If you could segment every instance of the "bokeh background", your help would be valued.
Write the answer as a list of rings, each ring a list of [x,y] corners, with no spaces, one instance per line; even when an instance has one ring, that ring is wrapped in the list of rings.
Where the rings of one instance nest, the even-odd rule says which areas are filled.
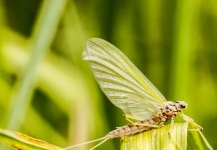
[[[0,128],[18,131],[51,143],[64,147],[102,137],[115,128],[126,124],[121,110],[112,105],[102,92],[96,82],[87,62],[83,61],[81,56],[88,38],[97,37],[104,39],[115,45],[128,56],[133,63],[143,72],[168,100],[184,100],[189,104],[185,114],[191,117],[204,128],[203,132],[213,148],[217,148],[216,138],[217,134],[217,36],[217,1],[211,0],[199,0],[195,1],[183,0],[141,0],[133,1],[97,0],[93,1],[89,0],[60,0],[0,0]],[[119,149],[119,138],[104,143],[99,149]],[[176,122],[183,122],[179,117]],[[88,149],[84,145],[81,149]]]

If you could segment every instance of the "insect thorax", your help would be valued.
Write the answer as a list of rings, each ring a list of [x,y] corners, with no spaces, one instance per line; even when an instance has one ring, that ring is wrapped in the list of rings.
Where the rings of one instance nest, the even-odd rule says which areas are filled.
[[[170,101],[166,101],[161,107],[161,112],[160,117],[162,117],[161,121],[164,122],[170,120],[176,116],[178,114],[182,112],[181,108],[182,109],[183,109],[187,107],[187,104],[183,101],[176,101],[174,102]]]

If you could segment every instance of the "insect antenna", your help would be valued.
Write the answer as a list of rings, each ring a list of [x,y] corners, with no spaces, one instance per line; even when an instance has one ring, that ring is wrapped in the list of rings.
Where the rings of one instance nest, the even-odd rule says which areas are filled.
[[[90,141],[75,145],[64,148],[62,149],[65,150],[66,150],[77,147],[88,144],[93,143],[98,141],[102,141],[90,149],[88,150],[93,150],[94,149],[108,140],[108,138],[107,137],[103,137],[95,140]]]

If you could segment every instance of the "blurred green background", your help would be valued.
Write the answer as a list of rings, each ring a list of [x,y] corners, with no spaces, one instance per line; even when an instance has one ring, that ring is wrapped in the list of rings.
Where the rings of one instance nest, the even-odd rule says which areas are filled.
[[[42,1],[34,0],[30,1],[26,0],[0,0],[0,124],[0,128],[15,130],[51,143],[64,147],[102,137],[117,127],[127,124],[123,117],[122,111],[111,104],[100,89],[95,80],[88,63],[81,60],[87,38],[97,37],[107,40],[116,46],[128,56],[133,63],[143,72],[168,100],[184,100],[189,104],[185,114],[191,117],[204,128],[203,132],[213,148],[217,148],[216,138],[217,134],[217,59],[217,1],[211,0],[199,0],[195,1],[181,0],[171,1],[153,0],[121,1],[109,0],[97,0],[93,1],[87,0],[74,1],[70,0],[46,0]],[[119,139],[114,139],[102,145],[97,149],[119,149]],[[183,122],[179,117],[176,122]],[[84,145],[81,149],[88,149]]]

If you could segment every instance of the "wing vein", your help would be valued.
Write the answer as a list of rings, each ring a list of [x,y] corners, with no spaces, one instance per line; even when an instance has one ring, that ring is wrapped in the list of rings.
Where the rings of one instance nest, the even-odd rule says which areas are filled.
[[[127,114],[132,115],[138,118],[145,119],[149,119],[150,117],[159,113],[160,107],[165,100],[164,96],[157,90],[154,86],[136,67],[122,52],[111,44],[101,39],[95,38],[88,40],[86,49],[83,53],[83,59],[89,61],[90,65],[95,77],[101,88],[106,95],[112,103],[123,110]]]

